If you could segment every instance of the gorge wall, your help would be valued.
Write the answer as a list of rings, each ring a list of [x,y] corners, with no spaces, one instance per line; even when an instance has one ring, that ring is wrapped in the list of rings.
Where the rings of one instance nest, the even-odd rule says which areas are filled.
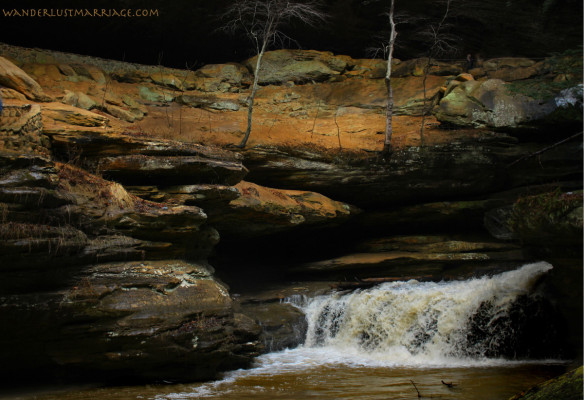
[[[384,114],[384,62],[323,52],[282,50],[267,53],[254,116],[254,128],[248,149],[228,148],[242,138],[253,62],[207,65],[194,71],[140,65],[0,44],[0,94],[5,105],[0,122],[0,203],[3,209],[0,230],[0,296],[2,376],[8,380],[28,372],[86,379],[191,380],[211,379],[220,371],[246,366],[259,353],[296,344],[302,336],[303,315],[281,299],[294,295],[310,295],[335,288],[349,290],[409,276],[422,280],[456,279],[509,269],[531,260],[546,260],[556,267],[540,290],[557,302],[568,343],[562,355],[581,357],[582,163],[582,58],[568,54],[539,61],[511,58],[489,60],[465,74],[463,65],[432,62],[429,76],[423,77],[424,60],[395,61],[393,82],[396,99],[394,153],[381,157]],[[426,117],[424,144],[419,137],[420,113],[430,104],[436,117]]]

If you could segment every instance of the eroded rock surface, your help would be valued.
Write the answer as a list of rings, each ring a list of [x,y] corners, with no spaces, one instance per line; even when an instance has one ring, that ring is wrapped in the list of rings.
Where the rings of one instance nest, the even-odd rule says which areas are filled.
[[[235,311],[227,287],[213,277],[213,269],[204,261],[219,239],[219,233],[208,224],[206,212],[194,205],[166,204],[145,200],[129,193],[122,185],[89,172],[78,165],[92,166],[92,160],[104,160],[103,154],[123,158],[125,152],[160,162],[162,169],[171,168],[166,177],[176,176],[189,157],[207,166],[207,171],[226,165],[234,171],[221,175],[220,170],[210,176],[199,168],[179,175],[178,184],[215,181],[237,183],[246,171],[234,154],[197,145],[181,146],[175,142],[140,140],[108,131],[102,132],[85,127],[83,121],[107,121],[104,117],[70,106],[50,104],[45,110],[36,105],[9,105],[3,114],[0,137],[6,137],[0,150],[0,207],[3,215],[0,224],[0,317],[3,322],[0,332],[0,343],[6,349],[0,357],[3,380],[17,379],[32,368],[48,378],[58,376],[83,379],[190,380],[211,379],[221,371],[247,366],[262,349],[259,326],[251,319]],[[45,131],[41,115],[44,110],[49,119],[60,122]],[[144,170],[125,168],[137,182]],[[55,162],[54,156],[66,159],[67,163]],[[76,153],[66,147],[78,146]]]
[[[212,278],[212,270],[208,265],[164,260],[102,264],[64,272],[60,284],[43,284],[35,294],[4,291],[0,305],[0,315],[5,323],[1,341],[10,344],[3,353],[3,362],[11,366],[10,374],[30,368],[29,362],[34,359],[36,368],[56,368],[56,372],[73,376],[92,374],[96,377],[117,378],[190,380],[211,379],[220,371],[245,366],[261,348],[258,341],[259,328],[244,316],[233,313],[231,298],[226,287]]]
[[[383,60],[360,60],[318,51],[286,50],[266,53],[263,79],[256,100],[250,148],[233,152],[221,146],[239,141],[245,129],[246,109],[255,61],[204,66],[195,71],[136,65],[60,53],[0,46],[0,52],[32,81],[0,90],[5,104],[0,129],[0,314],[7,322],[0,331],[0,343],[11,350],[2,355],[0,372],[30,372],[30,365],[38,365],[40,375],[52,370],[66,375],[175,380],[211,379],[217,371],[248,365],[253,356],[264,350],[297,345],[304,329],[301,311],[282,301],[288,296],[311,295],[332,289],[353,289],[399,279],[456,279],[510,268],[525,261],[524,245],[581,236],[581,204],[543,218],[518,218],[517,199],[528,202],[522,214],[533,209],[527,199],[534,194],[553,193],[553,184],[565,192],[581,189],[582,140],[563,130],[576,120],[567,110],[581,110],[581,75],[571,73],[573,59],[564,59],[565,68],[524,59],[494,59],[462,75],[462,63],[429,62],[429,75],[424,76],[427,59],[394,62],[395,125],[393,153],[385,157],[378,155],[383,139],[385,96]],[[216,250],[229,253],[239,244],[231,263],[216,274],[240,287],[239,277],[255,284],[235,303],[205,261],[221,237],[228,239]],[[441,129],[432,115],[425,116],[425,144],[420,139],[421,111],[434,108],[443,124],[493,128],[529,128],[535,138],[483,129]],[[514,224],[507,237],[485,238],[485,216],[494,215]],[[291,247],[302,266],[282,262],[282,254],[291,254]],[[54,101],[39,102],[33,81]],[[484,234],[448,236],[449,229]],[[541,116],[559,125],[538,126]]]

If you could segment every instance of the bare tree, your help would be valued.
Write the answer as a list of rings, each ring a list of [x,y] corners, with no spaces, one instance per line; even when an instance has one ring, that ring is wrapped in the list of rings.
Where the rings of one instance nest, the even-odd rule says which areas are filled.
[[[385,138],[384,141],[383,154],[389,154],[391,151],[392,125],[393,109],[394,105],[393,94],[391,83],[392,61],[395,42],[397,35],[396,26],[394,18],[394,4],[395,0],[391,0],[388,15],[390,27],[390,34],[387,52],[387,66],[385,78],[385,82],[387,93],[386,118]]]
[[[246,133],[242,141],[237,147],[244,148],[250,136],[252,125],[252,116],[255,96],[258,88],[262,59],[266,50],[271,46],[282,43],[292,40],[280,30],[283,25],[293,20],[298,20],[306,24],[313,26],[318,22],[324,21],[325,15],[320,9],[320,4],[318,0],[301,1],[297,0],[234,0],[223,15],[224,29],[231,32],[242,31],[253,44],[257,57],[252,90],[248,102],[248,113]]]
[[[445,9],[444,13],[439,21],[434,24],[427,24],[426,27],[420,34],[423,39],[429,43],[426,58],[426,62],[423,71],[423,98],[422,117],[420,133],[421,146],[424,146],[424,128],[426,116],[430,111],[427,106],[427,80],[434,58],[449,53],[453,53],[457,51],[455,43],[458,38],[448,33],[450,26],[447,22],[451,10],[452,0],[439,0],[440,3],[444,3]]]

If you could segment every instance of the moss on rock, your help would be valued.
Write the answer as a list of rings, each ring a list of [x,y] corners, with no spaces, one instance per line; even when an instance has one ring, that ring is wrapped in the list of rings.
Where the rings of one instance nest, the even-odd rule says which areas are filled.
[[[582,399],[583,375],[583,368],[582,366],[578,368],[558,377],[545,382],[517,395],[514,396],[508,400],[578,400]]]

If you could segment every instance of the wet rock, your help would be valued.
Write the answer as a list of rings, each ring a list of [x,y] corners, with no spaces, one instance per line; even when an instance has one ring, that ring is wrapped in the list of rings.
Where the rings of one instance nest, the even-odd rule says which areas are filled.
[[[18,294],[4,295],[1,301],[0,316],[12,329],[0,331],[0,342],[4,345],[11,344],[2,355],[2,374],[15,374],[28,368],[31,358],[39,362],[35,366],[71,376],[87,374],[102,378],[193,380],[212,379],[221,371],[246,366],[261,349],[258,339],[258,328],[253,322],[234,314],[231,300],[224,285],[212,278],[210,268],[206,265],[169,260],[164,261],[103,264],[71,272],[67,287],[49,291],[41,291],[34,295]]]
[[[510,398],[509,400],[535,400],[554,399],[577,400],[582,398],[583,371],[583,367],[578,368],[560,376],[533,387],[525,391]]]
[[[279,351],[288,348],[294,348],[301,344],[304,339],[306,334],[307,324],[304,313],[296,307],[290,304],[284,303],[263,303],[257,304],[250,303],[242,305],[242,312],[258,324],[262,328],[260,337],[265,347],[266,351]]]
[[[121,185],[106,180],[73,166],[53,163],[36,155],[8,155],[0,157],[0,204],[3,216],[0,232],[0,317],[6,323],[0,331],[0,344],[11,348],[0,356],[3,366],[0,370],[4,377],[17,376],[34,364],[35,369],[51,376],[56,374],[97,379],[167,379],[178,380],[211,379],[220,371],[247,366],[262,349],[259,339],[259,327],[249,318],[235,313],[226,287],[212,277],[212,268],[204,263],[151,260],[172,256],[191,259],[205,259],[218,240],[217,231],[206,225],[207,216],[198,207],[169,205],[145,201],[128,194]]]

